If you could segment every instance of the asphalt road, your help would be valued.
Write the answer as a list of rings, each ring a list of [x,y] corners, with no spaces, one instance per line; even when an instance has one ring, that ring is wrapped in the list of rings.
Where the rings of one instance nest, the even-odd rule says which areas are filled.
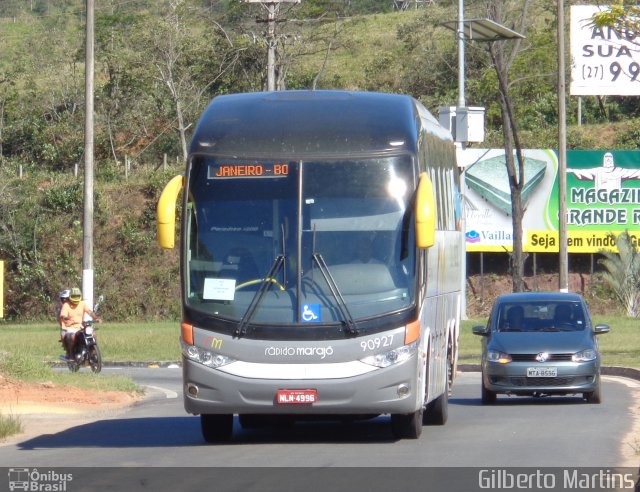
[[[44,467],[76,466],[125,467],[439,467],[611,467],[633,464],[624,461],[623,449],[639,443],[630,433],[633,423],[632,408],[637,410],[640,386],[637,382],[620,378],[604,378],[602,405],[587,404],[575,397],[556,397],[539,399],[500,397],[496,406],[482,406],[480,402],[480,375],[476,373],[459,373],[450,402],[448,423],[444,426],[426,427],[420,440],[395,440],[391,434],[388,416],[354,424],[328,423],[302,423],[289,428],[244,430],[236,422],[232,442],[225,445],[205,445],[200,433],[199,418],[185,414],[182,404],[181,369],[106,368],[103,372],[128,374],[139,383],[149,387],[148,398],[120,415],[0,447],[1,466]]]

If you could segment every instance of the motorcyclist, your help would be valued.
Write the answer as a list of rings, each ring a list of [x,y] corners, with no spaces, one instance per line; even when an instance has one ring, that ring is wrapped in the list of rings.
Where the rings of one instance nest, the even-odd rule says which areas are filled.
[[[56,312],[56,319],[59,320],[60,316],[63,306],[69,302],[69,297],[71,292],[70,289],[65,289],[59,292],[59,301],[57,305]],[[61,329],[60,336],[60,341],[64,344],[64,334]]]
[[[64,304],[69,302],[69,299],[71,291],[70,289],[65,289],[59,292],[59,301],[56,312],[56,318],[59,319],[62,308]]]
[[[85,313],[87,314],[97,322],[102,322],[101,318],[86,305],[82,299],[82,293],[80,289],[76,287],[71,289],[68,302],[62,305],[59,316],[61,335],[66,352],[67,361],[72,360],[77,333],[82,327],[83,318]]]

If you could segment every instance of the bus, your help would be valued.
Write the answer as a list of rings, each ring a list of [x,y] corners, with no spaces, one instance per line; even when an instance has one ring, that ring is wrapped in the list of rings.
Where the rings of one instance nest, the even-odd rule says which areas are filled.
[[[192,137],[185,174],[173,178],[165,187],[157,205],[158,242],[163,249],[176,246],[176,210],[180,209],[180,264],[182,303],[181,343],[185,411],[200,416],[202,435],[208,444],[231,440],[235,421],[243,428],[309,419],[344,420],[388,416],[394,438],[418,439],[425,424],[445,425],[458,354],[463,248],[458,170],[452,137],[418,100],[406,95],[330,90],[251,93],[216,96],[204,111]]]

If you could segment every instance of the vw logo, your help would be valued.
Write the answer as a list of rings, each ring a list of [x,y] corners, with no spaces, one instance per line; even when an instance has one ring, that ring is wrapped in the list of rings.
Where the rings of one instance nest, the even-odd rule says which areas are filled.
[[[536,355],[536,361],[541,362],[546,362],[549,358],[549,354],[546,352],[541,352]]]

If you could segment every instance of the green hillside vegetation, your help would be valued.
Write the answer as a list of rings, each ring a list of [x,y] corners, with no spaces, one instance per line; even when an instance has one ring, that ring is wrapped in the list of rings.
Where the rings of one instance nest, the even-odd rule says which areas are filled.
[[[173,319],[180,318],[177,251],[161,251],[155,244],[155,205],[160,191],[171,176],[183,172],[183,132],[185,145],[203,109],[216,94],[264,90],[266,49],[261,37],[266,25],[254,21],[265,16],[260,7],[233,0],[127,1],[108,0],[96,5],[95,90],[95,291],[105,296],[104,317],[117,321]],[[11,321],[52,319],[58,290],[81,283],[84,134],[84,1],[5,0],[0,5],[0,257],[5,263],[5,317]],[[347,1],[305,0],[299,5],[283,9],[287,22],[278,23],[279,81],[288,89],[330,88],[408,93],[420,99],[434,112],[457,101],[457,55],[454,33],[440,24],[456,18],[457,2],[440,1],[426,8],[394,12],[390,0]],[[534,148],[557,146],[555,76],[555,0],[534,0],[526,40],[511,72],[511,89],[524,146]],[[582,99],[583,126],[576,125],[577,100],[568,98],[569,148],[637,149],[640,142],[637,117],[640,108],[635,98]],[[485,148],[502,146],[496,77],[484,46],[468,45],[466,58],[467,104],[487,107]],[[486,17],[480,1],[466,0],[466,17]],[[520,1],[505,1],[505,9],[519,9]]]

